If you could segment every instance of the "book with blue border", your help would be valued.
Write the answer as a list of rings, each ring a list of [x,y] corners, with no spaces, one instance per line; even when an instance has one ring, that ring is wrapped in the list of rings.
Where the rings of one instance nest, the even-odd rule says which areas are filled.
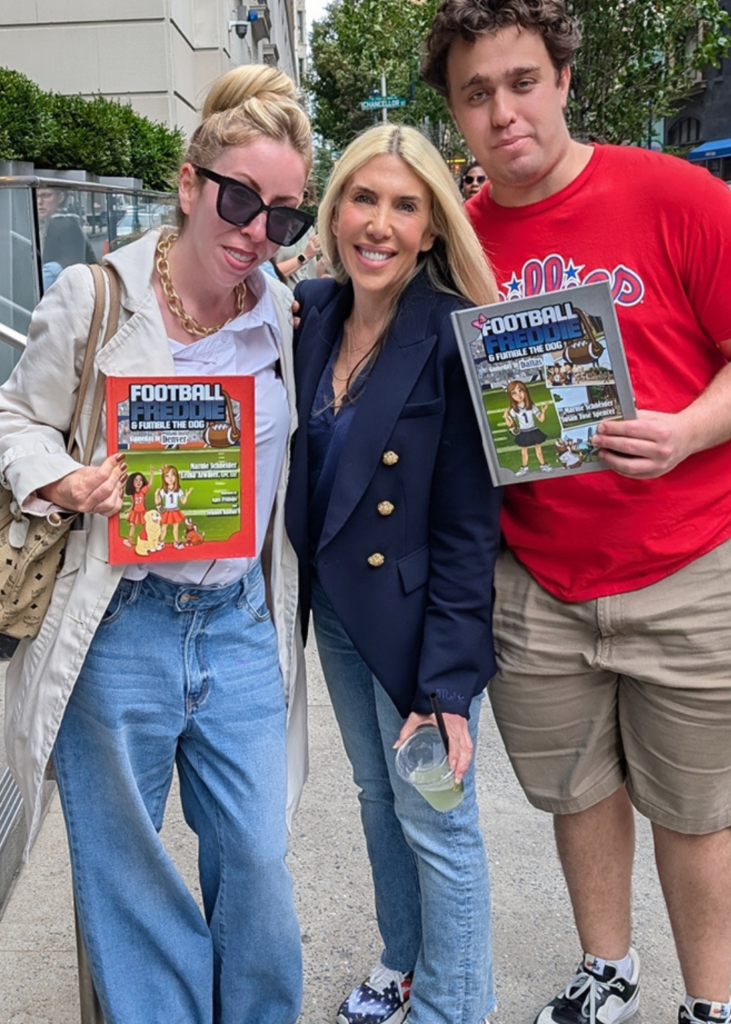
[[[591,440],[602,420],[634,419],[637,414],[623,344],[609,285],[603,282],[452,312],[452,320],[480,427],[491,477],[495,486],[555,478],[605,469]]]

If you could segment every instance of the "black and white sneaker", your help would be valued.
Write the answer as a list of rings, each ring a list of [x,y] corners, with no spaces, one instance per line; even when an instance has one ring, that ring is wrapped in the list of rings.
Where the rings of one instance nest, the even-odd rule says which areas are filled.
[[[401,1024],[410,1012],[410,994],[413,972],[404,973],[388,969],[379,962],[364,982],[353,990],[338,1010],[337,1024]]]
[[[615,968],[606,964],[600,971],[593,956],[585,954],[576,975],[564,990],[536,1016],[534,1024],[618,1024],[627,1020],[639,1009],[639,959],[634,949],[629,949],[633,967],[631,981],[617,976]]]
[[[679,1009],[678,1024],[731,1024],[731,1016],[727,1013],[724,1004],[708,1002],[704,1000],[697,999],[693,1001],[691,1010],[685,1005],[681,1005]]]

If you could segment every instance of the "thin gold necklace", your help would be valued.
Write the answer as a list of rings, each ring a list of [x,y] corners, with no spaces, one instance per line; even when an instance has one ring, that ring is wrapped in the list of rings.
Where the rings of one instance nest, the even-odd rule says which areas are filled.
[[[247,289],[244,281],[238,283],[233,290],[236,299],[237,311],[235,315],[229,318],[222,324],[212,327],[204,327],[193,317],[185,311],[181,300],[174,288],[171,279],[168,258],[169,251],[174,241],[178,238],[178,234],[173,232],[160,238],[156,247],[156,268],[159,275],[161,286],[166,297],[169,309],[178,319],[186,332],[195,337],[199,338],[209,336],[219,331],[243,312]]]

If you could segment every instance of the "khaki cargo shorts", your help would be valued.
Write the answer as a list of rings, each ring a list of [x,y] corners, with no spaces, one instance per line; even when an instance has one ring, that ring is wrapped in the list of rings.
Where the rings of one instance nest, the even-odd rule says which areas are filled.
[[[560,601],[541,588],[507,550],[500,554],[496,574],[495,639],[499,669],[488,689],[496,719],[515,771],[532,805],[555,814],[575,813],[598,803],[625,783],[634,806],[654,822],[681,833],[706,834],[731,826],[731,541],[727,541],[686,567],[656,584],[631,592],[574,604]]]

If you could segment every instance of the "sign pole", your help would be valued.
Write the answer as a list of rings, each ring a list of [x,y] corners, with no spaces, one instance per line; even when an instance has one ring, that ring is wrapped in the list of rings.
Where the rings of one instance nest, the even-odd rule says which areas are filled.
[[[385,74],[382,74],[381,79],[381,95],[384,102],[384,105],[382,109],[382,117],[383,123],[388,123],[387,111],[387,107],[385,106],[385,102],[387,97],[386,80]]]

